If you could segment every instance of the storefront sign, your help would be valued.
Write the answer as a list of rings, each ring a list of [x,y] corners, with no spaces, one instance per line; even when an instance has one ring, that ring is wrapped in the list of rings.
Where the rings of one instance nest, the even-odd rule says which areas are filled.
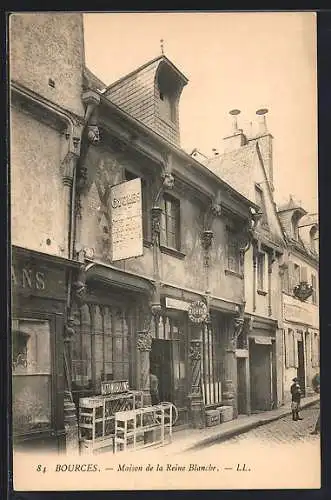
[[[237,358],[248,358],[249,354],[248,355],[248,350],[246,349],[236,349],[235,353]]]
[[[271,345],[272,343],[272,339],[270,337],[262,336],[255,336],[253,337],[255,344],[267,345]]]
[[[111,394],[115,394],[119,393],[126,392],[129,390],[129,384],[127,380],[113,380],[115,381],[101,382],[101,394],[104,395]]]
[[[142,206],[141,183],[141,179],[137,178],[127,182],[122,183],[111,188],[111,226],[112,248],[112,260],[115,261],[139,256],[143,254],[143,240],[142,217]]]
[[[14,287],[19,287],[24,289],[41,290],[46,290],[46,278],[45,273],[37,270],[26,267],[23,267],[19,269],[12,266],[11,269],[11,275],[12,283]]]
[[[191,303],[180,300],[167,297],[166,296],[165,302],[166,300],[166,308],[173,309],[181,310],[184,311],[188,311],[190,304]]]
[[[207,319],[208,313],[208,309],[206,305],[203,301],[198,301],[190,304],[188,310],[188,314],[189,318],[193,323],[197,323],[197,324],[201,323]]]

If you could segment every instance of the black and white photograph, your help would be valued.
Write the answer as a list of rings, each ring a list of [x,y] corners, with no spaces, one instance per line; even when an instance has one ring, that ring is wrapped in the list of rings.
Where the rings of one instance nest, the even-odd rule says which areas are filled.
[[[319,247],[316,12],[77,12],[12,12],[9,17],[9,144],[11,255],[11,423],[14,491],[204,489],[317,489],[321,487],[320,414]]]

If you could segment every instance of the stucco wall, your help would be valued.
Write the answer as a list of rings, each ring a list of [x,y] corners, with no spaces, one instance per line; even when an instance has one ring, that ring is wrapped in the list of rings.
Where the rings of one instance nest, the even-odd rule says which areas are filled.
[[[60,134],[55,130],[41,123],[31,116],[12,108],[11,113],[11,148],[10,152],[11,168],[11,232],[12,244],[51,254],[63,255],[60,248],[63,244],[64,232],[68,228],[62,224],[63,209],[62,196],[63,190],[60,169]],[[45,243],[49,238],[50,244]]]
[[[10,15],[10,75],[12,79],[29,88],[35,92],[64,108],[80,115],[84,114],[81,99],[84,57],[83,22],[81,13],[54,13],[19,13]],[[49,78],[55,82],[55,88],[49,87]]]

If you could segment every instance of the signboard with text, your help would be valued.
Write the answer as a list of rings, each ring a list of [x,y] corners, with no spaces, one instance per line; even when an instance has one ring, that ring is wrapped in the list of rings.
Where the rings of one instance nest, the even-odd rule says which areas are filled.
[[[112,260],[116,261],[143,255],[143,239],[142,216],[142,204],[141,179],[137,178],[111,187],[111,225],[112,247]]]

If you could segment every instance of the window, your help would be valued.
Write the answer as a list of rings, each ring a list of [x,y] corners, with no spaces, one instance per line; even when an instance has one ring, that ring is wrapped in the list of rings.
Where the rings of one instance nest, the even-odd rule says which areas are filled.
[[[14,434],[24,434],[28,432],[45,430],[51,428],[51,363],[50,340],[50,327],[48,321],[31,319],[14,319],[12,326],[12,371],[13,377],[12,396],[13,430]]]
[[[311,284],[313,289],[312,298],[312,303],[316,305],[317,303],[317,282],[316,277],[313,273],[311,276]]]
[[[285,268],[283,273],[282,276],[282,290],[285,292],[290,293],[289,280],[289,269],[287,268]]]
[[[310,231],[310,243],[311,249],[315,254],[318,250],[318,231],[317,226],[314,226]]]
[[[263,253],[258,253],[257,258],[257,289],[263,292],[265,283],[264,284],[265,278],[265,254]]]
[[[142,210],[143,236],[144,240],[149,240],[149,215],[148,196],[148,192],[147,183],[145,179],[141,178],[142,200]],[[139,176],[130,171],[125,169],[124,176],[126,181],[134,180],[139,177]]]
[[[261,225],[263,226],[267,226],[267,222],[266,211],[264,196],[262,189],[257,185],[255,185],[255,195],[256,203],[259,207],[260,210],[259,210],[262,215],[261,218]]]
[[[295,263],[293,268],[294,276],[294,286],[298,285],[299,284],[301,279],[300,266],[296,264]]]
[[[242,273],[240,262],[240,252],[238,239],[235,233],[228,228],[227,245],[227,269],[233,272],[238,273]]]
[[[168,195],[164,195],[163,200],[162,207],[161,224],[161,245],[168,247],[173,249],[180,250],[180,202],[179,200]]]
[[[297,337],[297,333],[289,327],[288,330],[284,332],[285,340],[285,366],[288,368],[292,367],[297,369],[298,365],[298,360]]]
[[[80,310],[80,330],[74,337],[72,353],[72,373],[73,391],[87,391],[96,393],[100,392],[101,381],[114,380],[129,380],[132,384],[131,349],[131,340],[128,315],[124,308],[88,305],[84,305]]]
[[[222,349],[224,342],[221,341],[221,328],[216,328],[216,326],[206,325],[203,331],[202,356],[201,370],[202,372],[202,389],[203,399],[206,406],[215,404],[221,402],[222,398],[222,390],[221,386],[222,374],[222,365],[221,361],[222,357]]]

